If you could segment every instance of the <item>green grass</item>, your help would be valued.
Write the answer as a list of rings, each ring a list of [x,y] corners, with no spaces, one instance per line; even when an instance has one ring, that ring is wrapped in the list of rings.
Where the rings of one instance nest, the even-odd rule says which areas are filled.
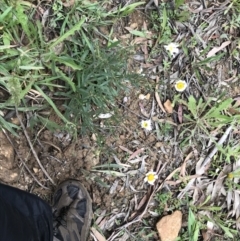
[[[213,102],[213,98],[208,98],[207,102],[201,98],[197,100],[192,96],[193,95],[189,96],[187,101],[179,98],[178,103],[183,105],[183,109],[185,113],[183,116],[183,122],[181,125],[183,128],[180,135],[180,139],[184,140],[182,144],[190,142],[199,143],[200,140],[205,142],[212,138],[210,133],[217,128],[221,129],[229,125],[236,125],[240,118],[240,114],[231,114],[230,109],[231,108],[235,110],[235,113],[239,113],[238,112],[239,107],[235,107],[231,98],[224,99],[223,97],[218,97],[220,98],[214,101]],[[187,109],[187,111],[184,110],[185,106]]]
[[[214,186],[216,181],[220,178],[219,173],[223,170],[226,165],[231,165],[239,160],[239,139],[237,135],[232,134],[223,145],[218,145],[217,141],[223,134],[226,128],[231,125],[237,130],[239,129],[239,106],[230,98],[224,98],[223,95],[218,98],[205,100],[202,98],[197,99],[191,95],[187,97],[180,95],[176,95],[173,102],[175,106],[182,105],[183,111],[183,122],[180,126],[178,139],[181,149],[188,150],[189,146],[196,147],[202,156],[210,140],[212,144],[210,151],[215,145],[218,151],[212,159],[211,165],[204,174],[205,178],[209,178],[208,183],[202,184],[197,183],[192,185],[196,190],[200,190],[200,197],[207,195],[205,199],[198,203],[193,203],[191,191],[186,194],[187,199],[179,200],[171,197],[176,194],[176,189],[170,191],[166,193],[162,190],[154,196],[159,205],[155,211],[161,216],[165,215],[164,211],[167,206],[167,211],[184,210],[188,209],[188,227],[181,230],[178,240],[184,241],[187,240],[196,241],[200,240],[201,232],[206,230],[208,221],[212,222],[215,228],[215,232],[219,235],[219,240],[237,240],[236,220],[235,217],[227,217],[229,211],[235,208],[233,207],[229,210],[223,208],[220,200],[224,201],[228,196],[219,195],[219,199],[211,199],[208,189],[211,185],[211,181]],[[239,190],[239,185],[236,178],[239,178],[239,169],[235,169],[224,176],[223,186],[227,192],[233,192]],[[186,171],[191,175],[192,170],[190,164]],[[179,180],[180,176],[175,176],[172,180]],[[179,189],[184,187],[187,184],[183,182]],[[196,168],[194,163],[194,169]]]
[[[98,130],[98,114],[103,113],[116,112],[117,99],[119,95],[128,90],[128,86],[138,83],[138,75],[127,73],[127,60],[132,49],[123,48],[119,42],[112,42],[110,34],[110,25],[120,17],[127,15],[137,6],[142,4],[141,2],[111,11],[105,10],[106,1],[101,4],[84,1],[68,8],[64,7],[60,1],[55,1],[47,20],[43,22],[39,16],[38,9],[25,2],[17,1],[1,3],[0,10],[0,59],[2,63],[0,69],[1,85],[6,97],[0,104],[2,110],[18,108],[23,111],[28,111],[31,104],[36,113],[30,121],[33,126],[40,123],[51,129],[64,129],[75,135]],[[49,120],[49,116],[41,115],[38,110],[51,108],[61,120],[61,126]],[[1,126],[15,134],[17,127],[0,118]],[[99,35],[99,29],[102,25],[109,28],[109,36]],[[30,93],[34,101],[27,102]],[[102,44],[101,38],[107,40],[107,45]],[[42,9],[48,6],[40,5]]]

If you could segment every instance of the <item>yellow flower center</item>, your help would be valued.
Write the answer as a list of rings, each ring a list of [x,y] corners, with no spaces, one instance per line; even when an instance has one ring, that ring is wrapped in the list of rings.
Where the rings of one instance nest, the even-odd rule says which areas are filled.
[[[146,122],[144,122],[143,125],[144,128],[147,128],[148,127],[148,123]]]
[[[153,182],[155,178],[154,174],[149,174],[147,177],[148,181],[152,182],[152,180]]]
[[[228,175],[228,179],[233,179],[234,177],[233,173],[229,173]]]
[[[183,89],[184,89],[185,85],[185,83],[183,82],[179,82],[176,84],[176,88],[180,90]]]
[[[175,48],[171,45],[170,44],[169,49],[170,53],[172,53],[174,49]]]

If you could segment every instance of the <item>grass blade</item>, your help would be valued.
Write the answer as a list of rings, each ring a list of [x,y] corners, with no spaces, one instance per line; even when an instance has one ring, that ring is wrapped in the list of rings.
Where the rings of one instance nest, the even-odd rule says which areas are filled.
[[[83,18],[83,19],[72,28],[64,34],[61,36],[56,40],[53,41],[56,41],[52,43],[49,47],[51,49],[55,46],[62,42],[70,36],[74,34],[74,32],[80,30],[82,26],[86,19],[86,17]]]

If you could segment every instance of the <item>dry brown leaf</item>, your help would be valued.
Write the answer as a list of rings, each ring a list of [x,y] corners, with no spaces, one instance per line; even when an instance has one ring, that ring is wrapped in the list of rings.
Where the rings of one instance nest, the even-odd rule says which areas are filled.
[[[97,224],[95,225],[99,225],[102,220],[105,216],[106,212],[106,210],[102,211],[101,213],[95,222]]]
[[[106,241],[106,238],[101,234],[93,227],[91,227],[91,230],[93,234],[97,239],[99,241]]]
[[[159,174],[161,169],[160,169],[162,165],[162,163],[159,159],[158,164],[156,169],[156,173]]]
[[[231,43],[231,41],[226,41],[222,43],[220,47],[215,47],[210,51],[209,52],[207,55],[207,58],[214,56],[216,53],[223,49]]]
[[[196,175],[190,175],[192,176],[187,176],[187,178],[184,177],[180,178],[176,181],[168,181],[170,180],[165,181],[166,184],[175,186],[176,185],[180,184],[180,183],[184,182],[184,183],[188,180],[196,179],[196,178],[200,176]]]
[[[163,119],[159,119],[155,116],[151,118],[153,119],[152,120],[156,122],[162,123],[166,123],[176,126],[178,125],[171,120],[172,119],[167,118]]]
[[[230,114],[235,115],[236,114],[240,114],[240,110],[239,112],[238,110],[233,108],[229,108],[228,110]]]
[[[185,159],[182,165],[181,166],[180,175],[183,177],[187,176],[185,175],[186,171],[186,165],[188,160],[192,157],[193,153],[194,152],[190,152]]]
[[[137,210],[140,210],[147,201],[149,197],[150,193],[149,193],[145,195],[144,196],[138,205]]]
[[[165,107],[166,112],[170,114],[173,113],[173,108],[172,103],[168,98],[167,100],[164,104],[164,109]]]
[[[137,23],[132,23],[130,26],[131,29],[136,29],[138,25]]]
[[[149,92],[147,95],[140,94],[139,97],[140,100],[145,100],[143,99],[149,100],[151,95],[150,94]]]
[[[182,180],[178,180],[176,181],[165,181],[165,184],[172,186],[175,186],[180,184],[181,182],[182,184]]]
[[[123,39],[127,39],[131,37],[131,34],[123,34],[125,35],[121,35],[120,38]]]
[[[128,161],[132,159],[138,155],[146,149],[143,148],[141,148],[139,149],[133,153],[131,155],[128,159],[127,161]]]
[[[178,119],[180,124],[183,123],[183,111],[182,104],[179,104],[178,109]]]
[[[144,64],[146,63],[142,63],[141,66],[143,68],[152,68],[153,66],[153,64],[149,63]]]
[[[138,44],[142,43],[147,42],[147,39],[143,37],[135,37],[132,43],[134,44]]]
[[[119,144],[119,148],[123,150],[124,151],[128,152],[130,154],[134,153],[133,152],[125,147],[120,145]]]
[[[98,225],[101,230],[103,230],[105,226],[105,225],[107,222],[107,218],[105,217],[100,223],[99,225]]]
[[[130,32],[134,30],[132,27],[125,27],[126,30]]]
[[[180,172],[181,168],[179,167],[177,168],[169,174],[165,180],[167,181],[171,179],[175,174],[175,173]]]
[[[160,77],[156,76],[156,81],[157,85],[156,86],[155,97],[158,104],[161,109],[165,114],[166,112],[163,106],[158,93],[157,91],[158,89],[159,84],[158,86],[159,78]]]
[[[211,240],[212,232],[212,231],[207,230],[203,230],[201,231],[203,238],[203,240],[206,241],[210,241]]]

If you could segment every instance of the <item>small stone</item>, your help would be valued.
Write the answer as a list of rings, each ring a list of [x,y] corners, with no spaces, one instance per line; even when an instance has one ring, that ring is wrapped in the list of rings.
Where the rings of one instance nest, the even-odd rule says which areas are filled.
[[[18,168],[12,169],[10,170],[4,167],[0,166],[0,182],[9,183],[7,184],[16,182],[19,178],[19,170]]]
[[[182,223],[182,212],[180,211],[175,211],[173,214],[165,216],[158,222],[156,226],[160,237],[161,241],[175,241],[178,236]]]
[[[11,183],[15,182],[18,180],[19,176],[19,169],[16,162],[15,161],[14,154],[14,150],[11,144],[6,137],[3,132],[0,132],[0,182]]]

